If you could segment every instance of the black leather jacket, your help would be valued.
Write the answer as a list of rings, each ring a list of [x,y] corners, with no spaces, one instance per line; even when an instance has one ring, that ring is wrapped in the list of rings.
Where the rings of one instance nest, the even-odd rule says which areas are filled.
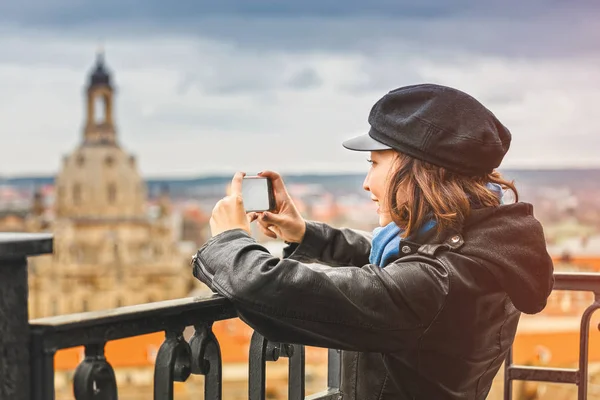
[[[344,400],[461,399],[485,399],[495,376],[514,340],[520,312],[535,313],[543,309],[553,286],[553,266],[546,249],[542,227],[534,217],[531,204],[519,203],[473,210],[462,229],[455,232],[432,233],[428,236],[402,242],[401,257],[382,268],[368,263],[371,235],[348,229],[337,229],[321,223],[308,222],[304,242],[289,247],[283,259],[274,257],[243,230],[231,230],[211,238],[197,253],[193,274],[215,291],[229,298],[236,305],[240,318],[267,338],[274,341],[342,349],[342,390]],[[314,268],[304,263],[323,263],[334,268]]]

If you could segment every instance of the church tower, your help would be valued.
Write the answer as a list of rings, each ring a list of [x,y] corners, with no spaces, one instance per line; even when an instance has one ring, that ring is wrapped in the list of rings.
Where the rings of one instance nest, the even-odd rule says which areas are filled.
[[[146,188],[137,169],[135,157],[126,153],[121,147],[118,142],[113,113],[114,89],[111,76],[105,64],[103,53],[99,53],[92,71],[88,78],[86,90],[86,115],[84,124],[82,141],[77,149],[63,160],[63,167],[56,180],[57,191],[56,208],[57,217],[108,218],[143,218],[146,195]]]
[[[114,91],[111,82],[111,77],[106,68],[104,61],[104,53],[100,51],[97,55],[95,67],[89,78],[86,92],[87,98],[87,115],[84,132],[84,143],[91,144],[116,145],[116,134],[113,119],[113,99]]]
[[[64,157],[62,166],[56,178],[55,218],[52,222],[54,237],[54,254],[35,258],[30,276],[30,316],[34,318],[45,316],[103,309],[183,297],[187,295],[193,278],[188,269],[189,255],[180,255],[171,224],[167,223],[170,216],[170,205],[166,197],[162,199],[160,217],[152,218],[146,209],[146,186],[137,168],[135,158],[124,151],[119,142],[114,116],[114,82],[104,60],[104,54],[99,53],[87,81],[85,92],[86,113],[80,142],[73,152]],[[34,211],[41,214],[39,203]]]

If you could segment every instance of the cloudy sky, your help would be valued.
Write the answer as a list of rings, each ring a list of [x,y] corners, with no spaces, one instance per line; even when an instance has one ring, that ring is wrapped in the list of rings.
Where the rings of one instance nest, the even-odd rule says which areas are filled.
[[[241,169],[252,173],[267,167],[284,172],[366,172],[365,155],[343,150],[340,141],[368,130],[367,118],[371,105],[390,89],[423,81],[455,86],[473,95],[487,105],[514,134],[511,150],[503,167],[600,166],[600,27],[600,1],[518,0],[491,1],[469,0],[344,0],[287,0],[187,0],[172,2],[153,0],[25,0],[0,3],[0,176],[57,172],[61,157],[79,144],[84,116],[83,89],[100,43],[117,87],[116,117],[121,145],[138,156],[141,172],[147,176],[190,176]]]

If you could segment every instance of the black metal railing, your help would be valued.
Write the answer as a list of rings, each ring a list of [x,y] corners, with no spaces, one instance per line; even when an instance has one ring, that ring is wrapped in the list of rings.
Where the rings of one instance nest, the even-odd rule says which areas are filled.
[[[238,317],[230,301],[217,294],[130,306],[109,310],[57,316],[27,321],[27,256],[52,253],[52,239],[50,235],[0,234],[0,399],[44,400],[55,399],[54,356],[58,350],[81,346],[85,348],[85,357],[77,367],[73,379],[73,389],[76,400],[99,399],[116,399],[118,390],[114,370],[105,356],[105,344],[110,341],[158,332],[165,332],[165,339],[157,353],[154,368],[154,400],[173,399],[174,382],[185,382],[192,374],[204,375],[204,399],[222,399],[222,363],[220,346],[211,328],[214,322]],[[251,340],[249,359],[249,400],[265,400],[266,363],[284,357],[289,358],[289,400],[305,400],[305,350],[303,345],[270,342],[255,331]],[[328,389],[307,398],[314,400],[328,400],[339,399],[340,371],[340,357],[338,351],[329,349]],[[184,339],[184,329],[194,326],[194,333],[189,342]]]
[[[57,350],[80,346],[85,346],[85,357],[76,370],[74,376],[74,393],[77,400],[98,399],[116,399],[117,389],[114,371],[104,355],[105,344],[112,340],[165,331],[165,339],[156,356],[154,379],[154,399],[173,399],[173,382],[185,382],[191,374],[205,375],[205,399],[222,399],[222,364],[219,343],[211,329],[213,322],[237,317],[234,307],[228,300],[218,295],[208,295],[204,297],[187,298],[125,307],[112,310],[75,314],[30,320],[31,343],[32,379],[35,383],[32,395],[33,400],[52,399],[55,393],[53,359]],[[255,331],[251,340],[249,360],[249,400],[265,399],[265,373],[267,361],[276,361],[280,357],[289,357],[289,399],[304,400],[304,347],[299,345],[271,343]],[[330,381],[333,386],[312,399],[335,399],[338,392],[339,377]],[[193,325],[195,332],[188,343],[184,338],[184,328]],[[338,353],[332,350],[329,357],[336,358]]]
[[[0,399],[31,400],[54,399],[54,355],[58,350],[84,345],[86,355],[75,371],[73,388],[76,399],[116,399],[118,390],[114,371],[104,353],[105,344],[109,341],[156,332],[165,332],[165,339],[156,356],[154,382],[154,399],[173,399],[173,383],[186,381],[192,374],[205,376],[204,384],[205,400],[222,399],[222,364],[219,344],[211,329],[214,322],[236,317],[235,309],[228,300],[218,295],[180,299],[120,308],[104,311],[66,315],[28,321],[27,256],[52,253],[52,236],[43,234],[0,234]],[[300,345],[270,342],[255,331],[251,340],[249,359],[249,400],[264,400],[266,395],[265,380],[267,363],[282,357],[289,357],[288,399],[320,400],[340,399],[340,357],[338,351],[329,349],[328,374],[328,387],[325,391],[305,398],[305,370],[304,347]],[[600,308],[600,274],[578,273],[556,273],[555,290],[584,291],[594,292],[595,300],[584,312],[581,321],[579,363],[578,369],[539,368],[513,365],[511,352],[505,364],[504,399],[512,399],[512,381],[525,380],[578,384],[578,399],[587,399],[588,352],[590,319],[594,311]],[[194,326],[195,333],[188,342],[183,336],[184,328]]]
[[[588,386],[589,333],[591,318],[594,312],[600,308],[600,274],[594,273],[570,273],[556,272],[555,277],[554,291],[585,291],[594,293],[594,301],[583,311],[580,327],[579,364],[577,369],[536,367],[513,365],[512,350],[510,350],[505,363],[504,378],[504,400],[512,400],[512,381],[517,380],[574,384],[578,386],[578,400],[587,400]]]

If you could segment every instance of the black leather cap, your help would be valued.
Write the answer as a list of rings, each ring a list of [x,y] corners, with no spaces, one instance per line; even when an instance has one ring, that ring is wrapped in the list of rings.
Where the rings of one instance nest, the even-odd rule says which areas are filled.
[[[344,147],[358,151],[375,151],[389,148],[460,174],[472,176],[486,174],[498,167],[510,146],[511,138],[510,131],[502,125],[492,112],[471,96],[459,90],[444,86],[432,84],[422,84],[399,88],[389,92],[373,106],[368,119],[371,128],[368,133],[344,142]]]

